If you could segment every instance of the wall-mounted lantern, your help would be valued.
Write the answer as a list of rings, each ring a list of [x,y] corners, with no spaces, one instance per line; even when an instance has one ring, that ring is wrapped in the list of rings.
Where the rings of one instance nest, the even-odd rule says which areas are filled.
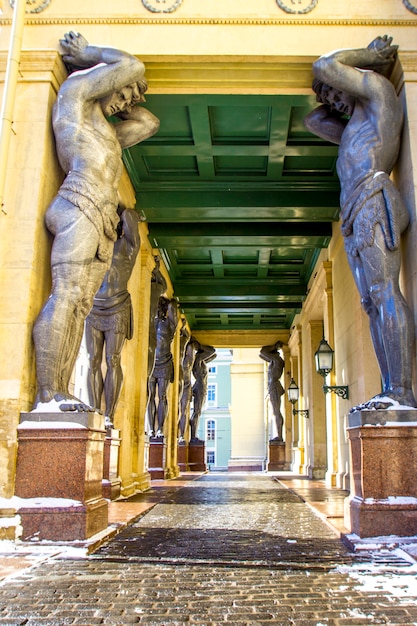
[[[315,354],[316,371],[326,380],[326,377],[333,368],[333,362],[334,352],[327,342],[323,337]],[[349,396],[348,391],[348,386],[331,386],[324,384],[323,389],[324,393],[332,392],[344,399],[348,399]]]
[[[287,394],[289,402],[291,402],[293,406],[293,415],[299,414],[305,418],[309,418],[309,410],[296,410],[294,405],[298,402],[300,390],[293,378],[292,377],[289,386],[287,390]]]

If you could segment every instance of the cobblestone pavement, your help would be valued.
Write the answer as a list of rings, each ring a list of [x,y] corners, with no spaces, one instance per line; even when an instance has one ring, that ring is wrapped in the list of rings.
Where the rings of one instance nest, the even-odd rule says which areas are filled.
[[[177,489],[168,489],[155,495],[155,506],[90,556],[65,551],[4,580],[0,586],[0,624],[19,625],[112,624],[121,626],[134,623],[163,626],[198,624],[202,626],[241,626],[278,624],[299,626],[389,624],[405,625],[417,624],[417,563],[400,550],[390,550],[349,552],[336,535],[312,510],[302,498],[269,475],[208,474]]]

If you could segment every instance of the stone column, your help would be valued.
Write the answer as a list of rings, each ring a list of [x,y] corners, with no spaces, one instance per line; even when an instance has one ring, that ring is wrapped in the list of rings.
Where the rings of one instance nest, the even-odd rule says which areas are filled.
[[[139,340],[136,353],[137,363],[136,396],[135,412],[138,437],[138,445],[136,461],[136,471],[137,489],[146,490],[150,485],[150,475],[148,471],[149,439],[145,432],[146,426],[147,382],[149,327],[151,282],[152,271],[155,265],[152,250],[147,242],[147,228],[146,224],[140,224],[144,237],[140,229],[141,237],[144,241],[140,251],[141,280],[139,292],[135,305],[137,311]]]
[[[326,432],[326,419],[325,398],[322,387],[323,385],[323,379],[315,371],[314,355],[322,337],[323,331],[323,325],[321,320],[315,321],[311,320],[308,325],[308,330],[309,334],[308,341],[303,345],[307,349],[309,366],[308,371],[312,372],[311,377],[310,388],[308,392],[309,408],[309,420],[304,420],[306,429],[306,439],[305,443],[306,453],[306,465],[305,469],[308,476],[315,479],[324,479],[327,467]]]
[[[181,325],[180,323],[177,328],[176,333],[171,348],[174,364],[174,380],[170,386],[169,391],[169,410],[164,429],[167,448],[166,464],[165,469],[165,475],[167,479],[176,478],[181,473],[178,464],[178,421],[179,407],[178,403],[179,399],[179,357],[180,353],[179,336]]]
[[[328,486],[335,486],[336,482],[336,476],[338,469],[338,444],[339,432],[338,423],[339,415],[336,404],[337,397],[332,393],[328,393],[326,399],[326,429],[327,451],[327,469],[325,479]],[[324,284],[323,305],[325,336],[329,344],[334,348],[335,344],[334,314],[333,297],[332,262],[323,262],[321,270],[324,275]],[[329,381],[328,384],[335,385],[335,376],[336,366],[328,376]],[[315,365],[313,365],[313,371],[315,371]],[[318,341],[316,348],[320,345]]]
[[[305,460],[305,449],[304,445],[305,425],[297,412],[294,416],[291,405],[292,435],[292,470],[299,473],[303,473]],[[291,352],[290,365],[290,377],[293,377],[300,390],[300,400],[303,396],[302,373],[302,330],[300,325],[297,325],[290,338],[289,344]]]
[[[282,403],[284,418],[285,460],[283,469],[288,470],[291,468],[292,452],[293,430],[293,424],[292,405],[288,399],[287,390],[290,379],[289,373],[291,369],[291,365],[290,354],[288,346],[283,346],[284,363],[285,361],[282,383],[285,391],[282,399]]]

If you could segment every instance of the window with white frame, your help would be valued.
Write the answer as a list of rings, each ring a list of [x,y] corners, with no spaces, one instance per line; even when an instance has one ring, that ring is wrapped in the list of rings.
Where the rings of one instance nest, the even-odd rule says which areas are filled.
[[[215,441],[216,435],[216,425],[215,420],[209,419],[206,423],[206,441]]]
[[[207,405],[210,406],[216,406],[217,400],[217,384],[215,383],[209,383],[207,387]]]
[[[206,461],[208,465],[214,465],[215,463],[215,451],[211,451],[211,450],[206,452]]]

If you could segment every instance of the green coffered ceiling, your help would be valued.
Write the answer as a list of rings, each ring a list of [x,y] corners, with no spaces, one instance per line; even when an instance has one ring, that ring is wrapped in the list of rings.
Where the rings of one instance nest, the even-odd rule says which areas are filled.
[[[153,138],[126,151],[125,162],[137,194],[137,209],[142,211],[148,223],[151,244],[159,250],[166,264],[181,306],[193,330],[288,330],[307,293],[307,284],[321,249],[328,246],[331,236],[331,222],[338,219],[339,184],[335,170],[337,148],[312,136],[303,126],[303,118],[316,104],[313,95],[154,95],[147,96],[147,106],[160,120],[160,130]]]

